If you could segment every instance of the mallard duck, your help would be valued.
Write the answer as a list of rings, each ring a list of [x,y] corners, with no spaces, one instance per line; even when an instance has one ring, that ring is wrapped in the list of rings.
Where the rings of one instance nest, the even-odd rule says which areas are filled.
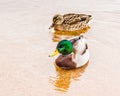
[[[68,14],[60,15],[58,14],[53,17],[53,22],[51,26],[48,28],[50,29],[54,27],[55,30],[58,31],[74,31],[82,29],[86,27],[87,27],[88,22],[92,19],[92,16],[91,15],[81,14]]]
[[[61,41],[58,43],[55,51],[48,56],[51,57],[57,55],[59,53],[62,55],[59,55],[57,59],[55,61],[56,65],[62,68],[67,69],[71,69],[83,66],[84,64],[88,63],[89,59],[89,52],[85,37],[82,35],[78,36],[80,37],[75,37],[69,40],[65,40],[67,39]]]

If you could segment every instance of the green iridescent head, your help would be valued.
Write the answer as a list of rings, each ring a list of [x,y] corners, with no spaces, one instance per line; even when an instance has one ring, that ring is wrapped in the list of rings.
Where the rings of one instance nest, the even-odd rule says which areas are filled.
[[[63,40],[59,42],[56,49],[58,49],[59,53],[61,53],[63,55],[67,55],[71,53],[72,53],[73,50],[73,46],[71,42],[67,40]]]
[[[63,40],[59,42],[57,46],[55,51],[51,54],[49,55],[50,57],[54,56],[59,53],[61,53],[63,55],[67,55],[72,53],[73,51],[73,46],[71,42],[67,40]]]

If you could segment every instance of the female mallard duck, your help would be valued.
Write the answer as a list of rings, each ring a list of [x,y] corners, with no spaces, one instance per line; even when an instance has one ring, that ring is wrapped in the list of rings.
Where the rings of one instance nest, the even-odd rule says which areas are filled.
[[[60,31],[74,31],[82,29],[86,27],[88,23],[92,18],[92,16],[91,15],[81,14],[67,14],[63,15],[55,15],[53,18],[53,22],[51,26],[48,28],[50,29],[54,27],[55,30]]]
[[[89,52],[88,47],[86,41],[86,40],[83,36],[82,34],[81,36],[68,40],[63,40],[59,42],[56,49],[53,53],[49,55],[50,57],[54,56],[59,53],[61,53],[60,57],[59,55],[58,57],[55,61],[56,65],[62,68],[67,69],[71,69],[83,66],[84,64],[88,63],[89,59]]]

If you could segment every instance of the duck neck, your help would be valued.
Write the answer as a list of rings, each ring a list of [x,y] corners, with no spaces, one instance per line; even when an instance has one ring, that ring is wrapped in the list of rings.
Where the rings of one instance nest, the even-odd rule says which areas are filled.
[[[56,24],[54,28],[56,31],[62,31],[63,30],[63,26],[62,28],[61,24]]]

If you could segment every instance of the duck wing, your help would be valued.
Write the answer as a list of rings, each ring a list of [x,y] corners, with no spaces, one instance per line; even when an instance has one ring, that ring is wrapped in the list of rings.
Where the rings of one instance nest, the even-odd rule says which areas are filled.
[[[72,14],[66,14],[63,16],[64,20],[64,22],[62,23],[72,25],[73,24],[77,24],[78,22],[82,22],[86,21],[88,24],[89,20],[89,17],[90,19],[91,15],[81,14],[76,14],[70,13]]]

